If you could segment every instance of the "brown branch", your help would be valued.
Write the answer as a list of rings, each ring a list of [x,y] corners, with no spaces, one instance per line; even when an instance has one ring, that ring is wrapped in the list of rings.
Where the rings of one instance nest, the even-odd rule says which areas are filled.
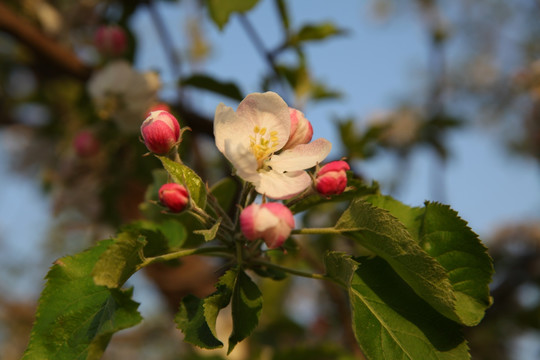
[[[85,80],[90,76],[90,68],[84,64],[69,50],[63,47],[53,40],[45,35],[37,29],[29,22],[16,14],[4,4],[0,3],[0,30],[4,31],[10,34],[27,46],[33,51],[38,59],[47,61],[62,69],[64,73],[68,74],[77,78]]]

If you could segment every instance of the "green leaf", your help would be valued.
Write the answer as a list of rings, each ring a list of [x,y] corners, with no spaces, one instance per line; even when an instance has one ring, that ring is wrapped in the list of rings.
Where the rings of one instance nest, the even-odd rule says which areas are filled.
[[[342,231],[344,235],[358,241],[358,243],[387,261],[397,274],[403,278],[415,292],[432,306],[446,316],[453,320],[460,321],[454,312],[456,299],[446,271],[435,259],[426,253],[412,237],[401,222],[385,210],[375,207],[363,200],[355,199],[337,222],[335,229]]]
[[[326,256],[331,259],[326,265],[335,266],[339,269],[327,269],[328,274],[332,274],[339,283],[348,283],[348,288],[352,311],[352,323],[356,339],[368,359],[452,360],[470,359],[466,342],[462,337],[459,325],[443,316],[417,295],[387,263],[378,257],[370,260],[363,258],[357,263],[348,255],[341,253],[331,253]]]
[[[144,261],[143,249],[147,242],[144,237],[129,233],[121,233],[113,243],[105,250],[96,263],[92,271],[93,278],[96,285],[106,286],[110,288],[120,288],[128,278],[137,270],[137,266]]]
[[[218,290],[204,300],[204,315],[207,323],[213,335],[217,338],[216,325],[216,320],[220,310],[226,307],[230,303],[234,286],[238,273],[238,269],[230,269],[221,277],[216,286]]]
[[[91,274],[94,265],[99,258],[113,242],[109,240],[99,242],[95,247],[84,252],[57,260],[47,275],[47,283],[42,293],[35,323],[31,333],[30,342],[22,359],[26,360],[41,359],[100,359],[112,335],[119,330],[131,327],[139,323],[142,319],[137,310],[138,304],[131,300],[131,290],[125,291],[98,286],[94,283]]]
[[[368,197],[367,201],[389,211],[406,225],[410,232],[423,249],[443,266],[449,275],[449,280],[453,287],[456,298],[455,312],[462,324],[469,326],[477,325],[484,316],[485,311],[491,304],[491,298],[489,294],[489,286],[493,272],[493,265],[485,247],[480,241],[478,237],[457,214],[448,206],[437,203],[426,203],[424,208],[411,208],[388,196]]]
[[[215,184],[210,190],[212,194],[217,200],[222,209],[226,212],[230,210],[234,203],[234,202],[238,195],[239,186],[237,181],[230,177],[226,177],[228,178],[224,178]]]
[[[345,33],[345,31],[336,27],[333,23],[329,22],[325,22],[320,24],[309,24],[305,25],[299,30],[297,34],[293,35],[289,40],[289,44],[295,46],[302,42],[311,41],[319,41],[335,35],[340,35]]]
[[[202,209],[204,209],[206,205],[206,189],[205,185],[201,179],[193,170],[186,166],[175,162],[163,156],[158,156],[164,167],[171,176],[175,182],[186,186],[193,201]]]
[[[376,182],[368,186],[362,180],[353,178],[352,172],[348,172],[347,176],[348,178],[346,191],[341,194],[328,197],[328,198],[315,193],[304,198],[298,201],[286,202],[293,214],[296,214],[304,211],[314,206],[325,203],[334,202],[340,202],[354,200],[352,199],[365,197],[379,192],[379,186]]]
[[[192,295],[188,295],[182,299],[179,311],[174,318],[177,326],[185,335],[184,341],[205,349],[213,349],[222,347],[223,343],[217,339],[209,327],[204,314],[203,300]]]
[[[282,24],[285,30],[288,31],[290,27],[290,23],[286,4],[284,0],[275,0],[278,10]]]
[[[233,330],[229,340],[228,354],[233,350],[236,344],[250,335],[257,325],[262,308],[262,295],[256,284],[242,271],[240,271],[234,285],[232,297],[232,308]]]
[[[180,80],[180,86],[190,86],[210,91],[218,94],[223,95],[236,100],[241,101],[244,97],[239,89],[235,83],[229,82],[225,82],[219,81],[214,78],[207,75],[200,74],[196,74],[189,77]]]
[[[255,6],[258,2],[258,0],[225,0],[227,1],[219,0],[207,0],[206,2],[209,12],[210,16],[219,29],[222,30],[228,21],[231,14],[237,12],[243,13],[249,10]]]
[[[207,242],[212,240],[216,238],[217,233],[221,224],[222,219],[220,217],[213,226],[209,229],[198,230],[192,231],[196,234],[202,235]]]

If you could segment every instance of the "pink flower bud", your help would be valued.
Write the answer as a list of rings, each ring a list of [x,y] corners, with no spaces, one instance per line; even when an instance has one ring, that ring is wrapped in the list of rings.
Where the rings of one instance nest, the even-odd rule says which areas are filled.
[[[275,202],[260,204],[253,204],[245,208],[240,215],[240,224],[242,232],[247,239],[251,241],[262,238],[268,247],[272,249],[280,247],[289,236],[295,225],[294,218],[290,210],[283,204]]]
[[[144,140],[145,144],[150,151],[156,154],[165,155],[179,142],[181,133],[179,124],[176,118],[168,112],[163,110],[150,112],[141,127],[141,133]]]
[[[168,183],[161,186],[159,190],[159,199],[162,205],[166,206],[170,211],[176,213],[181,212],[185,208],[188,203],[189,199],[189,195],[187,190],[184,186],[174,183]]]
[[[125,32],[121,27],[114,25],[105,25],[99,27],[95,34],[94,39],[94,43],[100,53],[107,56],[118,56],[122,55],[125,51],[127,47],[127,38]]]
[[[347,176],[346,171],[350,170],[350,166],[344,161],[333,161],[323,166],[317,173],[315,180],[315,187],[318,193],[325,196],[341,194],[345,189],[347,185]]]
[[[83,157],[90,157],[97,154],[100,148],[100,144],[99,140],[95,137],[94,133],[88,130],[83,130],[78,133],[75,137],[73,141],[73,146],[78,156]]]
[[[313,134],[313,129],[311,123],[307,120],[302,112],[293,108],[289,108],[290,117],[291,121],[290,133],[288,141],[285,145],[283,149],[289,149],[301,144],[306,144],[310,142],[312,138]]]

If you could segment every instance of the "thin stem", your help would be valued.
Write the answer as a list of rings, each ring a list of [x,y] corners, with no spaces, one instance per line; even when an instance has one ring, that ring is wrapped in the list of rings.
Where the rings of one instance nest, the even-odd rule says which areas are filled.
[[[221,257],[230,257],[232,256],[230,248],[221,246],[214,246],[212,247],[205,247],[193,249],[182,250],[175,252],[153,257],[146,258],[137,268],[140,269],[153,263],[161,261],[166,261],[192,255],[220,256]]]
[[[292,230],[291,234],[341,234],[341,231],[334,228],[305,228],[303,229],[296,229]]]
[[[295,275],[303,277],[324,280],[333,280],[324,274],[314,273],[307,272],[291,268],[286,267],[269,262],[261,260],[253,259],[249,263],[268,267],[286,272]]]

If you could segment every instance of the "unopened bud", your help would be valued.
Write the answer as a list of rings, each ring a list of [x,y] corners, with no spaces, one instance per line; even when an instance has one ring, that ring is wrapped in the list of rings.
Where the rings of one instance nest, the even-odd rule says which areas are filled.
[[[120,26],[112,25],[104,25],[99,27],[94,36],[94,41],[95,45],[100,53],[107,56],[119,56],[123,54],[126,50],[127,46],[127,38],[124,30]]]
[[[310,142],[312,138],[313,134],[313,129],[311,123],[307,120],[302,112],[293,108],[289,108],[290,118],[291,122],[290,133],[288,141],[285,145],[283,149],[289,149],[301,144],[306,144]]]
[[[272,202],[263,204],[253,204],[245,208],[240,215],[240,224],[242,232],[247,239],[252,241],[257,239],[262,238],[266,244],[270,249],[279,248],[289,236],[295,225],[294,218],[291,211],[284,205],[280,203]]]
[[[344,161],[332,161],[325,165],[317,172],[315,180],[315,187],[318,193],[325,196],[341,194],[345,189],[347,185],[347,176],[346,171],[350,170],[350,166]]]
[[[180,184],[172,183],[168,183],[161,186],[159,190],[159,199],[162,205],[168,208],[171,212],[178,213],[185,209],[189,201],[189,194],[186,188]]]
[[[83,157],[90,157],[97,154],[100,148],[100,144],[99,140],[95,137],[94,133],[88,130],[83,130],[78,133],[75,137],[73,141],[73,146],[78,156]]]
[[[147,148],[152,152],[159,155],[164,155],[170,152],[173,147],[179,142],[181,133],[179,124],[176,118],[168,112],[163,110],[150,112],[150,113],[141,126],[141,133]]]

